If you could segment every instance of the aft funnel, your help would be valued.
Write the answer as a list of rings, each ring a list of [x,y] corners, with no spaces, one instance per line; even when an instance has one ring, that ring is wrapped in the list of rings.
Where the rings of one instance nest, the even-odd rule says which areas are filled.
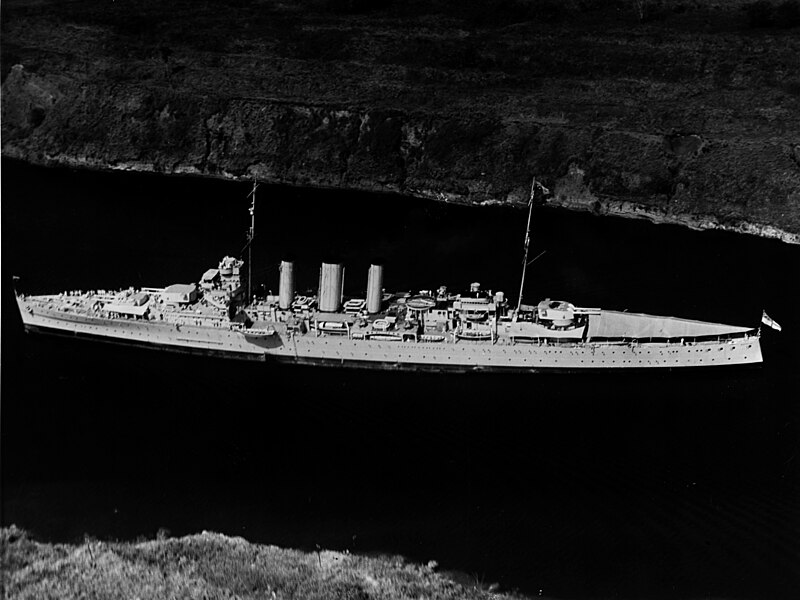
[[[380,312],[382,303],[383,277],[383,265],[373,264],[369,267],[366,304],[368,313],[373,314]]]
[[[293,262],[289,261],[282,261],[280,267],[279,294],[279,308],[283,310],[288,310],[294,300],[295,291],[294,274]]]
[[[341,307],[343,292],[344,266],[339,263],[322,263],[320,271],[318,301],[318,307],[320,311],[327,312],[337,312]]]

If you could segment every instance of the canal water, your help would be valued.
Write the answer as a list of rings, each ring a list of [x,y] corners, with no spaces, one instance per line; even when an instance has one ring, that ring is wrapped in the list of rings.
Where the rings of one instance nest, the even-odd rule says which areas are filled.
[[[208,530],[287,547],[401,555],[529,595],[562,598],[789,598],[800,588],[800,472],[798,468],[800,357],[798,349],[800,249],[769,240],[537,208],[530,256],[545,252],[529,269],[525,299],[562,298],[579,304],[756,326],[763,308],[783,326],[783,332],[763,331],[763,366],[705,371],[518,375],[446,375],[264,366],[22,334],[11,288],[12,274],[26,293],[194,282],[225,254],[239,255],[248,225],[249,185],[197,178],[36,168],[4,159],[2,170],[2,522],[27,528],[39,540],[134,539],[165,529],[174,536]],[[383,260],[387,290],[464,289],[473,281],[516,298],[526,214],[511,208],[466,208],[388,195],[262,186],[258,196],[254,275],[265,290],[277,288],[277,265],[284,256],[295,259],[299,290],[315,287],[321,259],[346,263],[345,293],[363,295],[370,260]]]

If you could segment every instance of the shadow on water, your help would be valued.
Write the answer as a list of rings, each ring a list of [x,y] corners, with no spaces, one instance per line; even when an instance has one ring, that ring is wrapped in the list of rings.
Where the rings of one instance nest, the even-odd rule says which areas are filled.
[[[184,178],[46,170],[3,161],[3,521],[28,528],[44,540],[77,540],[85,534],[128,540],[166,527],[174,536],[208,529],[284,546],[395,553],[481,576],[509,588],[559,597],[789,597],[798,582],[798,358],[791,336],[798,326],[797,292],[786,287],[787,276],[798,271],[798,249],[770,241],[543,210],[537,211],[533,255],[548,250],[532,272],[526,298],[563,297],[581,304],[755,325],[763,307],[784,326],[783,334],[763,333],[765,365],[752,369],[577,375],[445,375],[279,367],[167,354],[80,341],[22,335],[9,284],[11,272],[22,276],[22,289],[34,293],[76,288],[158,285],[194,280],[225,253],[238,253],[247,227],[247,185]],[[333,255],[347,263],[346,292],[360,294],[371,258],[385,258],[388,288],[401,289],[446,285],[458,290],[475,279],[494,289],[516,290],[524,219],[513,209],[468,209],[387,196],[265,187],[259,201],[258,275],[268,286],[277,286],[276,262],[289,253],[296,259],[300,289],[315,286],[319,258]]]

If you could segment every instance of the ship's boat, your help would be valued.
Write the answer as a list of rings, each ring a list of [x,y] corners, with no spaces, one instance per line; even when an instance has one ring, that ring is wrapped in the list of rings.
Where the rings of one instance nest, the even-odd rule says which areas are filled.
[[[364,334],[367,339],[379,341],[403,341],[404,339],[403,334],[398,333],[386,332],[371,332]]]
[[[406,306],[410,309],[421,311],[426,311],[436,306],[436,300],[432,297],[428,295],[417,295],[406,300]]]
[[[423,334],[419,336],[419,341],[421,342],[434,343],[441,342],[445,341],[446,337],[444,335],[436,334]]]
[[[490,328],[478,328],[466,327],[458,330],[455,335],[459,339],[480,341],[485,340],[491,340],[493,336]]]
[[[274,336],[276,332],[273,328],[263,328],[259,329],[251,328],[244,329],[238,329],[237,332],[247,338],[256,339],[265,339]]]

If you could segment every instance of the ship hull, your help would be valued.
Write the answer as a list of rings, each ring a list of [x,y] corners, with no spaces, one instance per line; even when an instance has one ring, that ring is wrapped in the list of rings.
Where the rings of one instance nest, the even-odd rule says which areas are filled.
[[[106,319],[41,310],[30,312],[20,306],[26,331],[93,339],[101,342],[165,350],[179,353],[222,357],[241,360],[367,369],[451,372],[532,372],[555,371],[566,372],[603,370],[701,367],[759,364],[762,360],[759,338],[754,335],[717,341],[656,343],[625,343],[523,344],[476,342],[463,340],[425,343],[350,339],[346,337],[309,334],[293,336],[281,329],[267,339],[249,339],[230,329],[122,319]]]

